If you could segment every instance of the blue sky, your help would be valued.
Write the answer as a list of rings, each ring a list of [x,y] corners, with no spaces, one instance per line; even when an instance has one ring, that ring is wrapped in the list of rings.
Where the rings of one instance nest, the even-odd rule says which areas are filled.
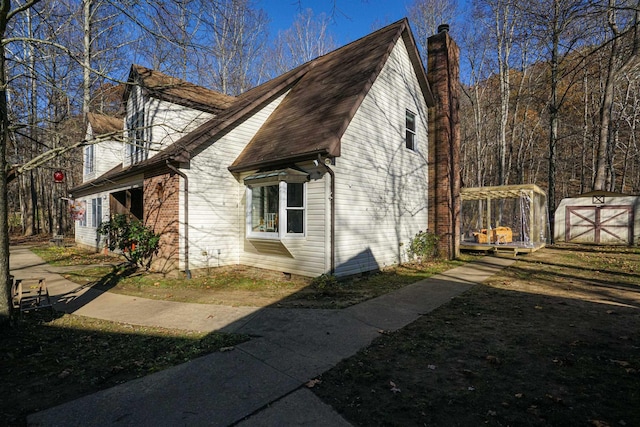
[[[271,20],[270,37],[275,37],[279,30],[285,30],[291,27],[296,15],[305,9],[312,9],[315,16],[324,13],[333,17],[330,29],[336,38],[336,42],[340,46],[355,40],[368,34],[374,30],[403,18],[407,15],[407,6],[414,2],[410,0],[286,0],[257,0],[255,4],[267,12]],[[336,10],[332,10],[335,4]]]

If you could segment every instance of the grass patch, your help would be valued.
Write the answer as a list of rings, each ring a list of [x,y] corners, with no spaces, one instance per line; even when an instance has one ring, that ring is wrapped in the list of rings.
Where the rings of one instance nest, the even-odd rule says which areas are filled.
[[[62,276],[81,285],[95,285],[111,292],[146,298],[184,302],[238,306],[271,306],[287,308],[344,308],[395,290],[407,285],[463,264],[476,257],[467,256],[455,261],[439,260],[391,267],[378,272],[366,274],[341,280],[329,287],[317,285],[312,278],[292,275],[245,266],[233,266],[194,270],[192,278],[188,280],[183,276],[169,275],[141,271],[133,272],[121,264],[122,258],[92,253],[73,247],[64,248],[42,245],[32,250],[46,261],[57,265],[70,267]]]
[[[313,390],[354,425],[446,425],[450,426],[487,425],[596,425],[601,426],[640,425],[640,261],[640,248],[610,248],[567,246],[554,246],[520,258],[516,264],[398,332],[382,336],[370,346],[323,375]]]
[[[127,275],[112,270],[95,268],[76,270],[65,275],[68,279],[81,284],[102,282],[112,292],[140,297],[175,301],[238,306],[264,306],[307,308],[344,308],[384,294],[464,263],[460,261],[446,261],[442,260],[418,265],[393,267],[379,272],[341,280],[331,287],[316,286],[311,278],[299,276],[286,276],[280,273],[244,266],[237,266],[214,268],[207,271],[194,272],[192,279],[188,280],[182,277],[172,277],[146,272]],[[114,280],[110,281],[103,280],[109,273]]]
[[[0,418],[10,425],[25,425],[27,415],[112,386],[159,371],[209,353],[234,346],[248,338],[243,336],[218,333],[205,333],[149,327],[135,326],[72,315],[65,315],[52,319],[44,313],[29,313],[16,327],[5,329],[0,336],[2,367],[0,371]]]
[[[85,250],[71,245],[59,246],[44,244],[40,244],[30,248],[30,250],[40,257],[46,262],[52,265],[59,266],[73,266],[84,265],[107,264],[118,264],[126,261],[123,257],[111,254],[106,254]]]

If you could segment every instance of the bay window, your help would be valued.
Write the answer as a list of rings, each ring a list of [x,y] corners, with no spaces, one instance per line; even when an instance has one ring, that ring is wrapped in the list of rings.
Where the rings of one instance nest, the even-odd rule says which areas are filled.
[[[257,174],[244,179],[247,186],[247,238],[256,238],[278,239],[286,235],[293,236],[304,236],[305,230],[306,200],[305,195],[306,183],[309,174],[295,170],[288,169],[284,170]]]

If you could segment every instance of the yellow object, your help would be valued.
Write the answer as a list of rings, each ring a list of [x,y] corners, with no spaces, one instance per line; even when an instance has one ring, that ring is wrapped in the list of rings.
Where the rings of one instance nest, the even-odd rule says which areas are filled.
[[[483,229],[478,232],[473,233],[476,243],[484,244],[491,243],[504,244],[513,242],[513,235],[510,227],[499,226],[494,229],[490,230],[490,235],[487,230],[488,229]],[[489,235],[491,236],[490,241],[489,240]]]

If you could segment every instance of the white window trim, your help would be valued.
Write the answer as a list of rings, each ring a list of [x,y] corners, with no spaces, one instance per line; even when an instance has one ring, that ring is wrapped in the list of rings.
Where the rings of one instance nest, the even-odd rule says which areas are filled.
[[[418,115],[411,110],[407,108],[405,112],[405,148],[413,152],[418,152],[417,145],[417,123]],[[407,117],[406,119],[407,114],[411,114],[413,117],[414,125],[415,129],[412,130],[407,127]],[[406,134],[410,132],[413,136],[412,147],[407,146],[407,142]]]
[[[246,238],[250,240],[269,240],[296,239],[305,238],[307,233],[307,182],[303,183],[303,206],[300,208],[290,208],[297,210],[303,210],[303,233],[288,233],[286,230],[286,225],[288,221],[287,214],[287,183],[284,181],[275,181],[270,183],[262,183],[258,185],[246,186],[246,208],[245,212],[246,230]],[[255,232],[252,228],[252,194],[253,188],[258,188],[264,186],[275,185],[279,185],[278,192],[278,215],[279,221],[278,232]]]
[[[85,175],[92,175],[95,171],[96,160],[95,157],[96,156],[95,149],[95,144],[90,144],[85,147]]]
[[[90,223],[92,228],[98,228],[102,222],[103,210],[103,205],[101,196],[96,198],[91,199],[91,219]],[[98,204],[98,200],[100,206],[99,213],[97,208]],[[94,210],[94,203],[96,207]]]

